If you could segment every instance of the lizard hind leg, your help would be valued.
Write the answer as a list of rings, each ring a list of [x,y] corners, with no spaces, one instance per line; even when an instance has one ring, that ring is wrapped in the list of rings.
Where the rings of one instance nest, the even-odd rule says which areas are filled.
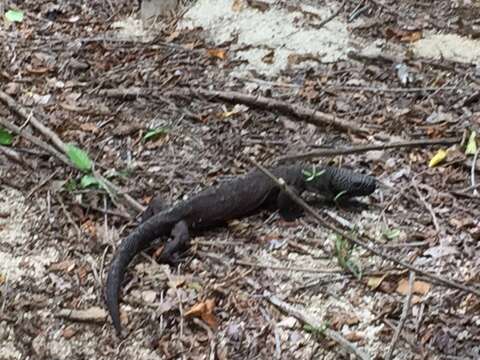
[[[187,250],[190,244],[190,235],[187,222],[184,220],[182,220],[177,223],[174,226],[171,233],[172,239],[166,243],[160,256],[158,259],[159,262],[174,265],[178,264],[181,261],[180,254],[181,253]]]

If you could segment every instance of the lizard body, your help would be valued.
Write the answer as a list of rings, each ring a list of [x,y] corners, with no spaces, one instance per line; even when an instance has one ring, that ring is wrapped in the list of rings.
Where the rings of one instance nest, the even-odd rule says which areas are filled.
[[[145,213],[144,221],[122,241],[110,266],[106,284],[106,304],[118,336],[122,335],[119,310],[119,295],[122,282],[128,265],[135,255],[147,248],[156,238],[172,236],[172,240],[165,245],[161,258],[164,262],[171,260],[175,253],[184,248],[188,244],[190,237],[189,230],[196,231],[221,225],[230,220],[250,215],[262,209],[277,208],[282,216],[288,219],[298,216],[299,210],[294,202],[260,171],[256,170],[237,178],[203,190],[191,198],[165,209],[161,205],[152,203]],[[306,190],[321,194],[329,198],[333,198],[340,194],[342,198],[367,195],[372,193],[376,186],[374,178],[343,169],[328,167],[317,170],[306,167],[302,164],[280,166],[271,170],[276,177],[281,178],[299,195]],[[306,169],[312,176],[307,179],[304,173]]]

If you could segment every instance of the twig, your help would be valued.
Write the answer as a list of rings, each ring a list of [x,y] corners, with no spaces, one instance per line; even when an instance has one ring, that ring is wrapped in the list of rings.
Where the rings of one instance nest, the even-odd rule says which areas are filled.
[[[29,141],[57,158],[65,164],[69,166],[73,166],[68,159],[68,158],[51,146],[42,140],[39,139],[31,134],[26,130],[19,127],[15,125],[0,117],[0,125],[18,135],[21,136]],[[0,100],[2,100],[1,97],[1,90],[0,93]]]
[[[332,126],[340,130],[353,132],[362,134],[367,133],[367,129],[347,120],[339,118],[331,114],[327,114],[314,109],[288,103],[282,100],[278,100],[257,95],[258,96],[232,91],[218,91],[199,88],[189,88],[189,95],[203,98],[205,97],[212,101],[222,101],[241,104],[260,109],[283,114],[320,127]],[[186,94],[176,93],[179,95],[184,95]]]
[[[0,90],[0,101],[4,102],[10,109],[23,119],[27,121],[45,136],[50,139],[59,150],[65,154],[68,152],[67,145],[62,141],[58,135],[40,122],[32,114],[28,114],[27,111],[17,104],[14,99]],[[24,137],[36,145],[41,147],[59,158],[63,162],[68,165],[75,168],[75,166],[64,155],[53,148],[49,145],[31,135],[26,135],[27,133],[22,129],[0,118],[0,124],[4,126],[8,129]],[[126,202],[134,209],[140,212],[144,210],[144,207],[130,196],[122,191],[115,185],[105,178],[101,177],[101,180],[118,194],[122,195]]]
[[[368,244],[363,240],[359,240],[355,237],[331,224],[327,222],[309,205],[292,191],[282,179],[278,179],[268,170],[256,162],[253,158],[249,158],[250,162],[254,165],[289,195],[291,199],[316,219],[319,224],[341,236],[356,245],[376,255],[403,267],[422,275],[444,286],[460,290],[480,297],[480,290],[466,286],[448,278],[433,274],[423,270],[402,260],[398,259],[375,248]]]
[[[4,102],[9,108],[21,118],[30,122],[35,128],[52,141],[57,148],[64,153],[67,153],[67,148],[65,144],[58,135],[45,126],[39,121],[31,114],[27,113],[27,111],[16,103],[15,100],[5,93],[0,90],[0,100]]]
[[[408,293],[404,303],[403,309],[400,321],[393,337],[391,343],[388,353],[385,359],[388,360],[392,359],[393,352],[402,330],[405,324],[408,314],[410,310],[412,296],[413,292],[413,288],[415,277],[415,273],[411,271],[409,274]]]
[[[319,29],[326,25],[329,22],[339,15],[340,13],[344,8],[347,2],[347,0],[344,0],[340,7],[330,16],[318,24],[312,25],[315,29]]]
[[[425,198],[421,193],[415,181],[414,180],[410,182],[414,188],[421,203],[430,214],[435,228],[436,233],[439,234],[440,232],[440,227],[436,216],[432,206],[427,202]]]
[[[327,88],[324,90],[329,91],[337,90],[346,91],[363,91],[367,92],[400,93],[423,92],[433,92],[433,93],[441,91],[451,91],[460,89],[456,86],[427,87],[423,87],[401,88],[393,88],[373,87],[351,86],[336,86],[338,87]],[[435,94],[431,94],[431,96]]]
[[[240,265],[245,266],[257,268],[261,268],[274,270],[287,271],[301,272],[314,273],[341,273],[344,271],[341,269],[323,269],[307,268],[299,267],[285,266],[281,266],[267,265],[249,262],[247,261],[237,260],[235,263]]]
[[[478,192],[476,188],[475,173],[476,168],[476,164],[480,150],[480,148],[478,148],[474,155],[472,162],[471,169],[471,186],[473,189],[473,195],[478,195]]]
[[[423,139],[407,141],[403,141],[383,144],[366,145],[349,147],[336,149],[326,149],[297,154],[283,156],[277,159],[277,162],[293,160],[308,159],[318,157],[323,157],[358,153],[370,151],[391,149],[394,148],[406,148],[419,147],[433,145],[448,145],[460,143],[462,139],[461,137],[455,137],[453,138],[431,139]]]
[[[314,316],[296,308],[280,299],[276,296],[265,290],[266,299],[272,304],[290,316],[294,317],[303,323],[308,325],[316,329],[322,329],[322,333],[325,337],[334,341],[350,353],[354,354],[358,358],[364,360],[371,359],[370,355],[359,349],[352,343],[346,339],[338,332],[327,328],[323,329],[323,324]]]
[[[58,171],[58,169],[57,169],[54,171],[48,176],[44,179],[32,189],[30,191],[26,196],[25,199],[27,200],[36,192],[46,184],[55,176],[57,175]]]
[[[5,146],[0,146],[0,153],[4,154],[6,158],[18,164],[22,167],[24,168],[28,168],[30,170],[34,170],[34,168],[30,163],[26,162],[24,158],[14,150]]]

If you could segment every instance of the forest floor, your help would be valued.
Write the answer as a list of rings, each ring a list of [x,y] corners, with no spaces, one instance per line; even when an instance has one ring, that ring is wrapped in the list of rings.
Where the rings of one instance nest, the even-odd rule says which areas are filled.
[[[0,140],[5,146],[0,146],[0,359],[338,359],[342,358],[403,359],[480,359],[480,197],[477,191],[480,168],[474,134],[480,132],[480,40],[480,4],[470,1],[393,1],[327,2],[200,0],[186,7],[167,23],[143,30],[136,1],[86,1],[77,2],[24,1],[4,8],[21,10],[24,18],[13,23],[0,19]],[[196,236],[184,262],[175,268],[155,262],[160,244],[134,260],[122,289],[122,321],[129,336],[118,340],[104,306],[103,289],[106,271],[119,242],[138,224],[139,211],[158,193],[173,204],[205,188],[253,169],[249,157],[267,166],[294,160],[291,156],[315,163],[348,167],[378,178],[378,190],[354,208],[325,204],[315,207],[324,219],[378,250],[414,267],[413,271],[357,246],[345,250],[349,243],[308,215],[294,222],[284,222],[277,213],[263,212]],[[118,193],[85,182],[92,179],[70,165],[62,153],[64,144],[74,144],[88,153],[96,171],[120,189]],[[395,147],[339,152],[335,150],[388,143],[403,143]],[[12,138],[2,130],[14,131],[15,124],[23,133]],[[342,126],[332,125],[331,115],[344,121]]]

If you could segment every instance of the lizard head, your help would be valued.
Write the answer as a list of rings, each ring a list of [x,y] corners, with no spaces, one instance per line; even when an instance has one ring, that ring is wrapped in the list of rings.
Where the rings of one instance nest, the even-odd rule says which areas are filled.
[[[331,167],[324,167],[319,169],[312,168],[312,170],[304,171],[306,188],[308,190],[323,195],[328,198],[336,200],[340,199],[345,199],[358,196],[364,196],[369,195],[375,191],[376,187],[376,181],[374,177],[357,173],[347,169]]]

